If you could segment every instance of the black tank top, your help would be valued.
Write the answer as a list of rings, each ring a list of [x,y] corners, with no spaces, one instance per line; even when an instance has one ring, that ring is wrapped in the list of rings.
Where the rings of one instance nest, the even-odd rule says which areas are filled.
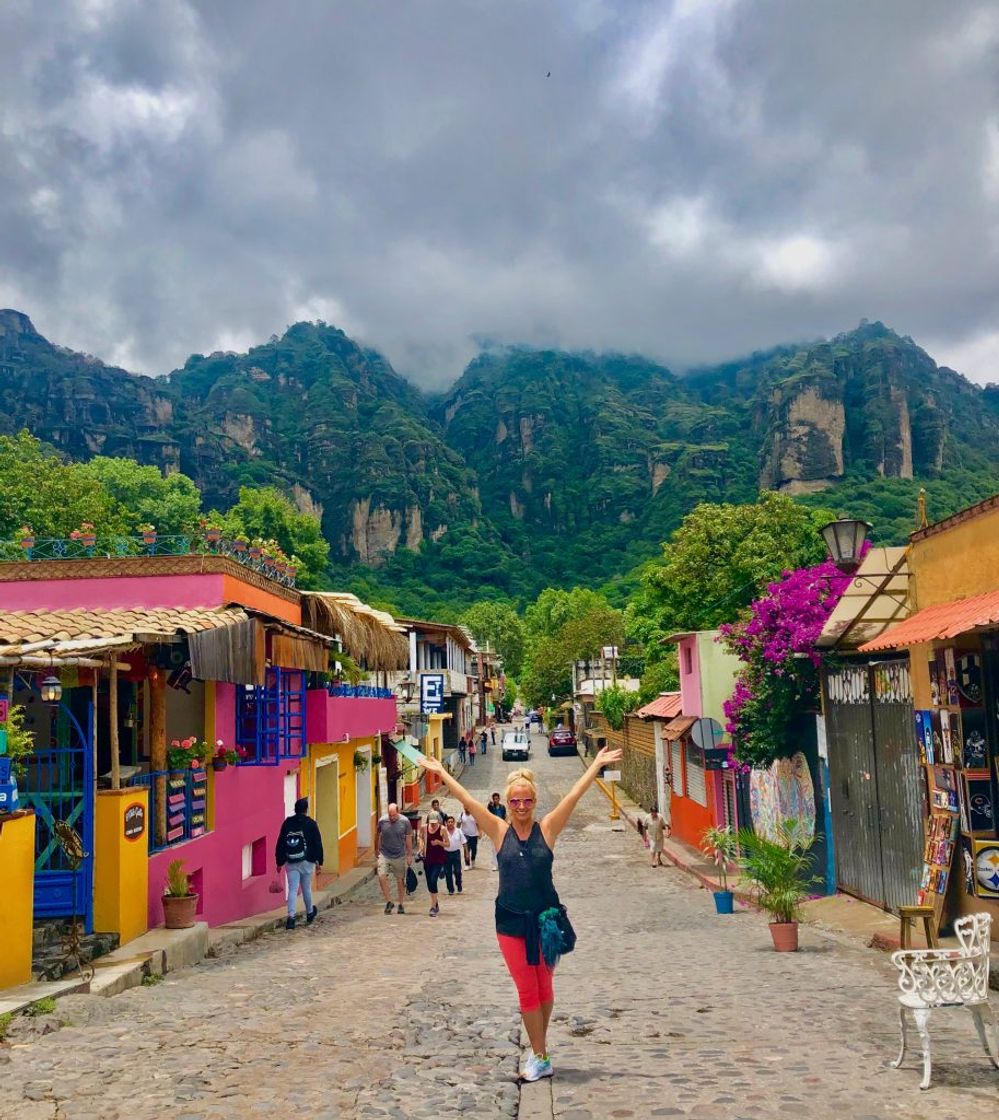
[[[539,913],[560,903],[552,880],[553,853],[543,836],[539,825],[536,821],[527,840],[521,842],[512,826],[508,828],[497,855],[499,878],[499,887],[496,902],[496,928],[498,933],[521,937],[528,936],[530,926]]]

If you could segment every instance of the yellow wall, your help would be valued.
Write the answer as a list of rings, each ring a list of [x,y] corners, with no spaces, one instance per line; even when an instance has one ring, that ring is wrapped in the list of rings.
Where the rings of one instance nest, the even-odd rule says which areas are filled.
[[[34,850],[36,819],[32,811],[0,819],[0,865],[4,895],[3,903],[0,907],[0,989],[28,983],[31,979],[33,928]]]
[[[337,758],[338,780],[338,852],[326,852],[328,870],[342,873],[356,866],[358,849],[357,828],[357,781],[374,782],[373,767],[363,772],[356,772],[354,766],[354,754],[357,749],[370,748],[372,754],[378,754],[378,743],[370,738],[359,738],[344,744],[313,744],[310,748],[309,764],[301,769],[302,795],[312,798],[316,779],[316,763],[332,756]]]
[[[125,790],[99,790],[97,794],[95,829],[94,890],[94,926],[98,932],[117,932],[123,944],[146,932],[148,907],[148,830],[150,823],[148,812],[148,789],[136,787]],[[145,809],[147,831],[135,839],[126,839],[124,835],[124,820],[126,808],[137,803]]]
[[[912,592],[918,609],[950,601],[974,596],[995,590],[999,584],[999,509],[984,512],[913,543],[909,558],[909,565],[912,576]]]

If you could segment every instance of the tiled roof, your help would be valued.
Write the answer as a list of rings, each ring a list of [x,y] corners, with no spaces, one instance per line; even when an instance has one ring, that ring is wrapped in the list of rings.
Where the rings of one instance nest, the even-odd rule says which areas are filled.
[[[927,641],[949,639],[980,628],[999,624],[999,591],[994,591],[983,595],[924,608],[872,640],[859,647],[860,652],[872,652],[901,648]]]
[[[696,721],[696,717],[686,716],[678,716],[669,722],[663,729],[662,735],[666,740],[671,741],[681,738],[690,728]]]
[[[162,638],[166,641],[179,633],[185,634],[218,628],[246,621],[249,616],[240,608],[194,609],[151,608],[147,609],[0,611],[0,655],[14,655],[38,650],[66,652],[104,649]]]
[[[636,715],[643,718],[673,719],[681,713],[682,707],[681,694],[677,692],[661,694],[654,700],[637,710]]]

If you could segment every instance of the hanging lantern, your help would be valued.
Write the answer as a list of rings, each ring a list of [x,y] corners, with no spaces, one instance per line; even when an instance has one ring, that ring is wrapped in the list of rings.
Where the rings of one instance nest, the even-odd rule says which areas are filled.
[[[845,573],[851,574],[856,571],[861,562],[863,549],[868,534],[872,527],[870,523],[861,520],[847,519],[841,519],[831,522],[822,527],[820,532],[829,550],[830,556],[835,566]]]
[[[59,678],[54,675],[49,675],[41,682],[40,693],[42,701],[47,704],[58,704],[62,697],[63,690]]]

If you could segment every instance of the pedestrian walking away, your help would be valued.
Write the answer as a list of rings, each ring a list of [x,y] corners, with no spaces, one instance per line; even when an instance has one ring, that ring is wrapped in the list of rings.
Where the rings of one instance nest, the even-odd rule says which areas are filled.
[[[469,766],[474,767],[475,763],[475,759],[477,751],[476,742],[470,732],[468,743],[468,748]]]
[[[644,822],[645,834],[648,839],[651,855],[651,867],[663,867],[662,855],[664,848],[664,841],[671,831],[668,824],[659,813],[657,807],[653,806],[648,817]]]
[[[499,880],[495,911],[495,924],[499,946],[518,993],[522,1019],[533,1051],[521,1073],[526,1082],[552,1076],[553,1068],[547,1049],[547,1032],[554,1004],[553,973],[560,952],[570,950],[574,939],[553,882],[554,846],[580,800],[604,767],[620,760],[623,751],[604,747],[557,806],[538,821],[536,815],[538,794],[532,770],[516,768],[506,777],[507,821],[492,813],[451,776],[437,759],[421,758],[420,766],[438,776],[497,848],[499,855]]]
[[[506,808],[502,803],[501,796],[498,792],[494,792],[486,809],[493,815],[501,819],[506,820],[507,812]],[[491,842],[491,871],[498,871],[497,849]]]
[[[456,886],[459,895],[463,891],[462,868],[462,850],[467,843],[465,835],[457,825],[454,816],[449,816],[446,821],[445,828],[447,843],[447,862],[445,866],[446,885],[449,895],[454,895]]]
[[[459,739],[458,746],[459,757],[462,764],[466,763],[467,749],[467,742],[463,733]]]
[[[407,819],[400,814],[397,803],[390,803],[387,809],[387,816],[378,821],[375,835],[376,865],[378,881],[385,900],[384,914],[390,914],[395,906],[390,898],[389,876],[395,877],[397,888],[397,910],[400,915],[405,913],[404,907],[406,872],[412,861],[413,844],[412,827]]]
[[[491,745],[496,746],[496,730],[495,725],[490,727],[490,737]]]
[[[480,735],[479,740],[480,750],[483,755],[487,754],[488,737],[485,728],[483,728]]]
[[[431,897],[431,907],[429,913],[431,917],[436,917],[439,911],[438,880],[446,867],[448,842],[444,828],[438,819],[430,817],[423,839],[422,852],[427,887]]]
[[[313,902],[312,893],[313,874],[323,865],[324,855],[321,833],[315,820],[308,816],[308,798],[299,798],[294,805],[295,813],[283,821],[277,840],[275,852],[277,868],[286,867],[288,891],[286,929],[295,930],[297,897],[300,888],[305,907],[306,923],[310,924],[315,920],[318,911]]]
[[[479,827],[475,817],[466,811],[462,811],[458,819],[458,824],[466,838],[467,844],[465,851],[465,866],[474,868],[478,849]]]

